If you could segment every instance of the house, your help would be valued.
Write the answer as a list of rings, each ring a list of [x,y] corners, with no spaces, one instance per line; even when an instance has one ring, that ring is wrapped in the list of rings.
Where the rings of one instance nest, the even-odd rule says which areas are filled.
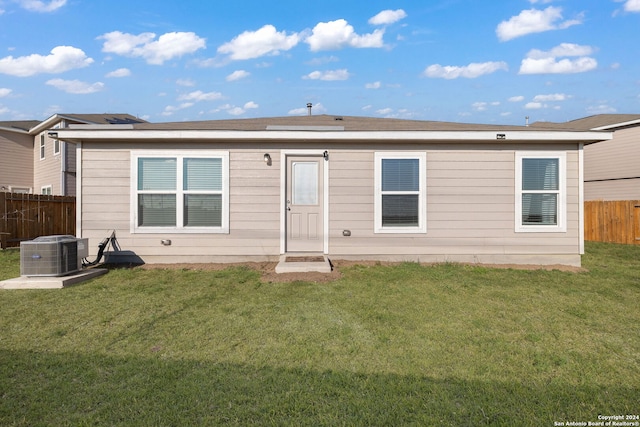
[[[90,251],[97,252],[98,243],[114,229],[120,246],[148,263],[272,261],[288,254],[321,254],[332,259],[408,261],[579,265],[583,248],[583,146],[612,138],[610,132],[538,129],[534,127],[486,125],[322,115],[171,123],[137,123],[107,126],[75,125],[57,130],[58,138],[77,145],[77,235],[89,239]]]
[[[128,114],[55,114],[44,121],[12,121],[0,122],[0,148],[2,155],[0,162],[0,191],[74,196],[76,191],[75,172],[75,147],[55,137],[55,130],[75,124],[109,125],[114,124],[139,123],[144,121]]]
[[[7,192],[28,193],[32,191],[33,185],[33,138],[29,133],[29,129],[37,125],[39,121],[13,121],[9,122],[0,122],[0,191]]]

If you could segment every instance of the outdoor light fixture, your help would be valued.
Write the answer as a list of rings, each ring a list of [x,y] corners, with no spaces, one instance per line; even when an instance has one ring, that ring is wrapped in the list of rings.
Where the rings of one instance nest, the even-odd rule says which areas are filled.
[[[264,162],[267,164],[271,164],[271,158],[269,153],[265,153],[263,157],[264,157]]]
[[[327,152],[326,149],[323,153],[323,157],[326,162],[329,158],[328,150]]]

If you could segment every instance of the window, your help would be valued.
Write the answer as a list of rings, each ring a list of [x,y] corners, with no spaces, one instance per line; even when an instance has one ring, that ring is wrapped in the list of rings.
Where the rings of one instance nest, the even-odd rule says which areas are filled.
[[[52,187],[50,184],[49,186],[45,186],[41,187],[41,194],[44,195],[52,195]]]
[[[164,232],[168,230],[182,232],[197,232],[228,233],[228,153],[217,153],[203,154],[199,152],[173,155],[137,153],[133,155],[133,189],[132,193],[133,231],[138,232]]]
[[[40,158],[41,160],[45,159],[45,138],[44,134],[41,134],[40,137]]]
[[[566,153],[516,153],[516,232],[566,232]]]
[[[426,153],[414,152],[403,153],[399,152],[395,153],[377,152],[375,156],[375,233],[426,233]]]
[[[56,138],[54,141],[53,154],[56,155],[60,154],[60,141]],[[54,126],[54,129],[59,129],[60,127],[59,123],[58,125]]]

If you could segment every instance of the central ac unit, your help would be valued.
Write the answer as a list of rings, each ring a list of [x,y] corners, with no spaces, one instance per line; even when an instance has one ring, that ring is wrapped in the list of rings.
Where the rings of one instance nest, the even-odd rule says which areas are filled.
[[[21,276],[63,276],[78,271],[82,268],[82,258],[87,257],[87,239],[79,239],[70,235],[58,235],[54,236],[42,236],[30,241],[21,242],[20,248],[21,252]]]

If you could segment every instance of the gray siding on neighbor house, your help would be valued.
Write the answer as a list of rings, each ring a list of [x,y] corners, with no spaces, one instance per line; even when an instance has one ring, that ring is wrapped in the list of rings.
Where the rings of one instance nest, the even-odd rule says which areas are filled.
[[[81,171],[82,194],[79,205],[82,237],[90,238],[90,253],[95,254],[99,242],[114,229],[122,250],[133,250],[147,262],[223,262],[253,260],[276,260],[280,254],[281,213],[280,149],[329,149],[329,187],[326,192],[329,198],[329,257],[336,259],[379,259],[424,261],[515,262],[579,264],[580,238],[579,158],[576,144],[553,147],[567,153],[567,231],[559,233],[515,233],[515,151],[551,150],[550,145],[444,144],[369,145],[357,144],[251,144],[179,143],[181,149],[201,149],[229,151],[230,205],[230,234],[130,234],[131,176],[131,150],[175,150],[176,144],[100,142],[82,144]],[[376,151],[398,151],[402,150],[427,152],[427,234],[374,234],[374,156]],[[262,159],[265,152],[270,153],[273,163],[267,166]],[[161,239],[171,239],[171,246],[162,246]],[[350,230],[351,236],[343,237],[343,230]]]
[[[629,129],[616,130],[613,139],[588,145],[584,149],[585,173],[585,200],[640,200],[640,125]]]
[[[33,164],[32,160],[33,152],[33,140],[31,135],[14,132],[0,130],[0,188],[5,188],[1,191],[6,191],[17,188],[30,189],[33,187]]]

